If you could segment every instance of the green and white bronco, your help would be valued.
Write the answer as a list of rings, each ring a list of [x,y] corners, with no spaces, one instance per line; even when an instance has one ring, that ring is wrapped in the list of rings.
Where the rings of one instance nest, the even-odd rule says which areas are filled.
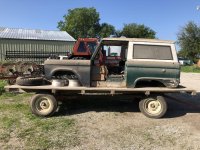
[[[46,60],[44,64],[45,74],[46,79],[50,80],[55,79],[63,79],[71,81],[76,81],[80,84],[76,84],[76,86],[95,87],[113,87],[120,88],[124,87],[131,88],[142,86],[142,87],[157,86],[163,86],[173,88],[178,87],[180,80],[180,66],[178,60],[174,42],[154,39],[125,38],[105,38],[101,40],[101,41],[92,56],[90,60],[86,60],[82,59],[78,60]]]

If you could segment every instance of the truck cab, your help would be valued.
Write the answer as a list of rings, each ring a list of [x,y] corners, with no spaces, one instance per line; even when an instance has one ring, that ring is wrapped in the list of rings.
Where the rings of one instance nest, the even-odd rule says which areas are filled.
[[[133,88],[139,86],[139,85],[146,86],[156,85],[174,88],[178,86],[180,81],[180,66],[178,62],[174,41],[168,41],[152,39],[123,38],[103,38],[96,48],[90,60],[49,60],[45,61],[44,65],[45,73],[45,78],[51,81],[53,79],[61,79],[71,81],[76,81],[80,84],[76,84],[76,85],[88,87],[103,87],[107,88],[111,87],[122,88],[120,87]]]
[[[78,38],[78,39],[75,44],[73,48],[72,55],[69,56],[69,59],[90,59],[95,50],[97,45],[98,45],[98,39],[96,38]]]

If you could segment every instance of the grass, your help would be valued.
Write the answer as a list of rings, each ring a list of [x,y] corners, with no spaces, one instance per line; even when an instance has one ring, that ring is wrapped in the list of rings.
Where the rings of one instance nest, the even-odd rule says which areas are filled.
[[[190,73],[188,72],[195,73],[200,73],[200,67],[199,67],[195,65],[191,66],[181,66],[181,72],[185,72]]]
[[[2,149],[65,149],[69,149],[79,145],[78,132],[76,125],[76,120],[70,118],[66,116],[60,116],[48,118],[40,118],[33,115],[30,110],[28,101],[32,95],[26,93],[22,94],[4,93],[0,96],[0,144]]]
[[[5,91],[4,86],[7,85],[7,81],[3,80],[0,80],[0,94],[4,93]]]

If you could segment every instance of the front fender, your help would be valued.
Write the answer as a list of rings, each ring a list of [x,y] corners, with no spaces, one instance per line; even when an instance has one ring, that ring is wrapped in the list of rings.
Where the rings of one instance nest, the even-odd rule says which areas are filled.
[[[71,68],[65,67],[51,66],[45,66],[45,76],[47,79],[51,79],[53,75],[57,72],[62,71],[67,72],[71,72],[76,75],[78,79],[80,79],[80,75],[74,70]]]
[[[47,79],[51,79],[54,74],[59,71],[64,71],[69,72],[67,71],[71,72],[76,75],[79,80],[80,83],[84,86],[90,86],[90,60],[48,60],[50,61],[45,61],[44,68],[45,72],[45,76]]]

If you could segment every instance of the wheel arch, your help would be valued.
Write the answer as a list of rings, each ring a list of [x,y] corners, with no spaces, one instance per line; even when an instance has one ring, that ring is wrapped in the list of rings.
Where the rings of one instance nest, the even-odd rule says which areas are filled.
[[[51,75],[51,79],[52,77],[52,76],[59,72],[73,73],[77,78],[80,83],[82,84],[81,77],[76,71],[70,69],[66,69],[60,68],[62,69],[56,69],[52,70]]]
[[[65,68],[57,68],[53,69],[50,73],[51,78],[54,74],[55,76],[55,73],[60,72],[67,72],[72,73],[78,77],[80,77],[80,75],[75,71],[71,69]]]
[[[134,82],[133,86],[136,87],[139,82],[144,81],[155,81],[159,83],[164,85],[165,86],[165,84],[164,84],[166,79],[167,78],[152,78],[146,77],[142,77],[137,79],[134,81]]]

